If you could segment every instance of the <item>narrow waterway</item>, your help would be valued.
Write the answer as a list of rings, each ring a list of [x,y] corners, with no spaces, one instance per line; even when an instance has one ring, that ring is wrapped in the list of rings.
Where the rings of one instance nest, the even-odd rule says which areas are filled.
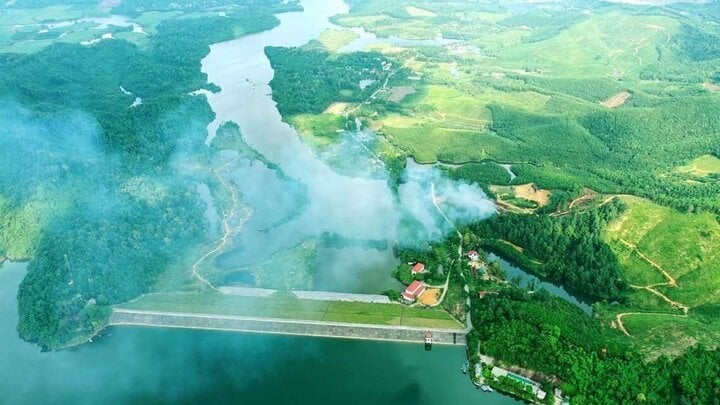
[[[201,331],[123,327],[106,329],[103,337],[73,350],[42,353],[38,347],[23,341],[17,336],[17,289],[25,273],[25,264],[7,263],[0,270],[0,404],[74,403],[78,404],[191,403],[312,404],[336,402],[343,397],[345,403],[449,404],[480,403],[491,405],[518,404],[511,398],[479,392],[459,370],[465,359],[464,348],[435,346],[431,352],[425,352],[422,345]]]
[[[537,289],[545,289],[552,295],[559,297],[575,305],[589,315],[592,315],[592,307],[579,299],[560,286],[544,281],[520,268],[511,264],[497,255],[490,253],[487,259],[491,262],[498,262],[501,268],[505,271],[508,280],[518,278],[520,287],[526,287],[532,282]]]
[[[299,46],[314,38],[331,25],[327,18],[347,11],[347,6],[341,1],[308,0],[301,2],[306,11],[278,15],[282,24],[272,30],[213,45],[210,53],[202,62],[202,70],[208,74],[208,80],[220,86],[222,91],[206,96],[217,117],[208,129],[211,138],[220,124],[229,120],[238,123],[247,143],[281,170],[285,177],[281,178],[260,164],[250,167],[236,166],[231,174],[244,200],[255,210],[253,216],[234,241],[236,247],[218,258],[215,265],[226,269],[252,265],[261,262],[277,252],[294,247],[306,240],[318,238],[324,232],[356,240],[395,241],[398,218],[391,191],[384,180],[338,174],[303,143],[293,128],[283,122],[272,98],[269,82],[275,74],[263,50],[268,46]],[[393,260],[387,262],[388,250],[366,249],[365,255],[370,262],[387,263],[384,277],[368,277],[378,281],[373,286],[365,283],[357,288],[357,292],[375,292],[395,285],[388,270],[398,264]],[[338,288],[347,292],[350,279],[367,279],[365,272],[379,269],[347,260],[344,277],[321,276],[324,288],[332,288],[328,280],[336,280]],[[296,210],[302,205],[301,213],[291,218],[283,218],[282,213]]]

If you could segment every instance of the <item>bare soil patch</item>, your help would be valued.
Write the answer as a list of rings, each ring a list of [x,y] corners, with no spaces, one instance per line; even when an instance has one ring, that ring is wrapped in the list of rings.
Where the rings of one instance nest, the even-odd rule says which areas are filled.
[[[389,88],[390,94],[387,100],[398,103],[408,95],[415,93],[415,88],[411,86],[402,86],[398,87],[394,87],[390,89]]]
[[[407,6],[405,9],[408,14],[413,17],[435,17],[436,13],[433,12],[428,10],[419,8],[414,6]]]
[[[348,103],[344,102],[335,102],[328,106],[327,109],[323,112],[326,114],[331,114],[340,115],[344,114],[347,109],[349,105]]]
[[[433,288],[431,289],[427,289],[418,299],[421,305],[432,306],[437,304],[440,296],[441,290]]]
[[[540,207],[547,205],[548,202],[551,195],[550,191],[542,189],[537,188],[533,183],[523,185],[513,186],[513,190],[516,197],[536,202]]]
[[[720,92],[720,86],[717,85],[713,83],[708,82],[704,82],[706,83],[703,83],[703,87],[709,91],[714,92]]]
[[[614,108],[618,107],[622,105],[627,101],[631,94],[625,91],[616,94],[601,103],[604,106],[608,108]]]

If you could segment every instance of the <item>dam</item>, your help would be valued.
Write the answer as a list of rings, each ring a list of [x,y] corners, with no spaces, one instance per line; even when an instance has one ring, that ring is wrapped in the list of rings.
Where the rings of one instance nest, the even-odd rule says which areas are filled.
[[[419,327],[392,325],[380,325],[338,322],[303,320],[227,315],[132,310],[124,309],[115,309],[109,320],[109,326],[120,326],[124,325],[175,328],[229,331],[251,333],[293,335],[383,341],[394,341],[424,344],[427,331],[432,333],[432,343],[446,345],[465,345],[467,333],[464,329],[452,329]]]

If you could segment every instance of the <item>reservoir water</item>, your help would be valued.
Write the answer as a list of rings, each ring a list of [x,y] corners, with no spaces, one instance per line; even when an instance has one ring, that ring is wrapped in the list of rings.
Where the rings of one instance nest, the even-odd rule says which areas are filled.
[[[25,273],[25,264],[6,263],[0,271],[0,404],[66,404],[194,403],[286,404],[354,403],[373,404],[445,404],[479,403],[491,405],[518,404],[511,398],[479,392],[459,370],[465,359],[464,348],[435,346],[431,352],[425,352],[422,345],[245,334],[204,331],[119,327],[107,329],[101,338],[72,350],[42,353],[38,347],[23,341],[17,335],[17,288]]]

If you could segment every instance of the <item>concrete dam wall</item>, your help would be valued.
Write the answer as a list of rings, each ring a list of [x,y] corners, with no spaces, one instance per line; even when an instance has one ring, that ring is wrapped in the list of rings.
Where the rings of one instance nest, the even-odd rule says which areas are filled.
[[[230,331],[257,333],[282,334],[339,338],[424,343],[426,332],[431,331],[433,344],[458,345],[466,345],[466,331],[461,329],[442,329],[387,325],[377,325],[331,322],[295,320],[272,318],[263,318],[223,315],[126,310],[116,309],[111,316],[109,322],[109,326],[129,325]]]

